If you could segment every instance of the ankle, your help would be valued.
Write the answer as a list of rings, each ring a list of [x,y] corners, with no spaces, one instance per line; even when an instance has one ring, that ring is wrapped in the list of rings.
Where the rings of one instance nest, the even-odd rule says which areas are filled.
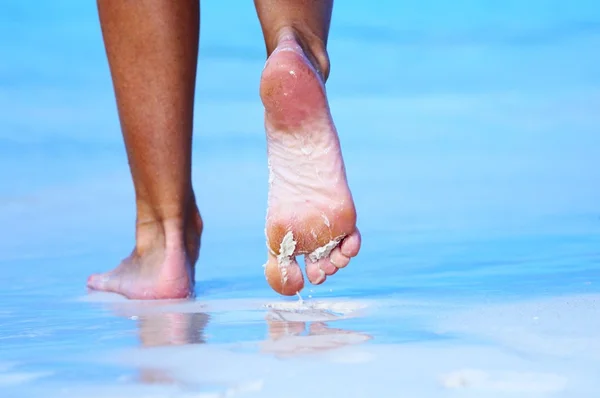
[[[151,220],[139,221],[136,224],[136,253],[141,256],[157,250],[174,249],[180,249],[184,247],[185,241],[185,222],[181,219],[170,219],[164,220],[155,219]]]
[[[158,217],[153,213],[140,214],[139,210],[143,209],[143,206],[138,206],[138,216],[136,224],[136,250],[139,255],[158,249],[171,250],[185,250],[191,255],[197,251],[203,227],[201,216],[196,206],[195,199],[193,199],[185,212],[178,212],[166,218]]]
[[[326,45],[323,40],[311,32],[307,31],[302,31],[293,27],[281,28],[277,36],[277,45],[283,41],[288,40],[294,40],[299,44],[308,59],[324,81],[325,82],[328,78],[330,71],[330,62],[326,47]]]

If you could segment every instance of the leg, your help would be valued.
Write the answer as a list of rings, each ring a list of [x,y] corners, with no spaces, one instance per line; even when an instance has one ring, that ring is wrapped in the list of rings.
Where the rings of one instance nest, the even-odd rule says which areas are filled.
[[[351,257],[357,256],[360,246],[360,235],[356,227],[356,213],[351,193],[348,186],[339,140],[330,112],[325,89],[325,82],[330,71],[326,47],[333,0],[254,0],[266,42],[268,58],[261,80],[260,94],[265,108],[265,126],[267,135],[270,176],[269,204],[266,229],[269,252],[265,272],[269,284],[281,294],[292,295],[301,290],[304,283],[302,274],[295,259],[296,255],[305,254],[306,274],[311,283],[320,284],[330,275],[347,265]]]
[[[193,293],[194,265],[198,257],[202,222],[196,206],[191,181],[191,152],[194,96],[199,34],[199,0],[139,0],[133,1],[111,0],[98,0],[99,15],[117,101],[119,115],[135,189],[137,213],[136,230],[136,244],[132,254],[114,270],[105,274],[90,276],[88,286],[94,289],[116,292],[135,299],[163,299],[187,297]]]

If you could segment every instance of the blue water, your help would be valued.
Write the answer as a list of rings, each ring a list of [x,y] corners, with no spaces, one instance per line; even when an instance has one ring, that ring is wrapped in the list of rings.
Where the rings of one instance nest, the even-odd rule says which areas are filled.
[[[207,1],[203,4],[200,59],[197,91],[194,181],[206,227],[197,278],[197,302],[163,310],[158,306],[141,307],[101,295],[88,295],[84,287],[87,274],[112,268],[133,247],[133,195],[94,3],[78,1],[47,2],[7,0],[0,8],[0,397],[74,396],[111,397],[281,396],[282,387],[288,396],[527,396],[596,397],[600,387],[593,370],[600,366],[599,330],[600,248],[600,9],[594,1],[416,1],[336,2],[329,46],[332,68],[328,91],[341,138],[364,241],[360,256],[325,285],[304,290],[305,305],[274,295],[262,276],[267,173],[261,105],[257,93],[265,49],[251,2]],[[318,384],[314,374],[327,374]]]

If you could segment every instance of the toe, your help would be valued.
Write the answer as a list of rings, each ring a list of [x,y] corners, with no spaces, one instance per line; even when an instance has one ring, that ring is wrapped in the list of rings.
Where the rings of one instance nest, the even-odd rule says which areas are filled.
[[[346,237],[342,242],[340,246],[341,254],[349,258],[354,257],[358,254],[361,244],[361,237],[360,233],[357,228],[353,233]]]
[[[338,268],[333,265],[329,260],[329,258],[325,258],[315,261],[311,261],[308,256],[305,256],[306,269],[306,273],[308,278],[311,283],[317,285],[323,283],[326,279],[326,277],[334,274],[337,272]]]
[[[350,260],[350,258],[344,255],[341,249],[338,245],[331,253],[329,259],[332,264],[339,269],[347,266]]]
[[[270,286],[277,292],[283,295],[292,296],[301,291],[304,285],[304,279],[299,265],[293,257],[289,259],[289,264],[279,264],[277,257],[270,253],[269,252],[267,263],[265,267],[265,276]]]
[[[111,273],[104,273],[102,274],[94,274],[89,277],[87,283],[88,288],[95,290],[102,291],[110,291],[111,281]]]

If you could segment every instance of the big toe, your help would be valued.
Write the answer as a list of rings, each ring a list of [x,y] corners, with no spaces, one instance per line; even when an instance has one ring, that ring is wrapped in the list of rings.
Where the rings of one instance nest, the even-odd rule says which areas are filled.
[[[274,290],[283,295],[289,296],[293,296],[303,289],[304,285],[304,279],[300,268],[294,257],[289,258],[285,263],[280,263],[277,257],[270,253],[268,255],[268,260],[265,266],[265,275],[269,284]]]
[[[95,290],[102,291],[114,291],[116,287],[114,286],[117,282],[112,276],[110,272],[106,273],[96,274],[91,275],[87,280],[87,284],[88,288]]]

